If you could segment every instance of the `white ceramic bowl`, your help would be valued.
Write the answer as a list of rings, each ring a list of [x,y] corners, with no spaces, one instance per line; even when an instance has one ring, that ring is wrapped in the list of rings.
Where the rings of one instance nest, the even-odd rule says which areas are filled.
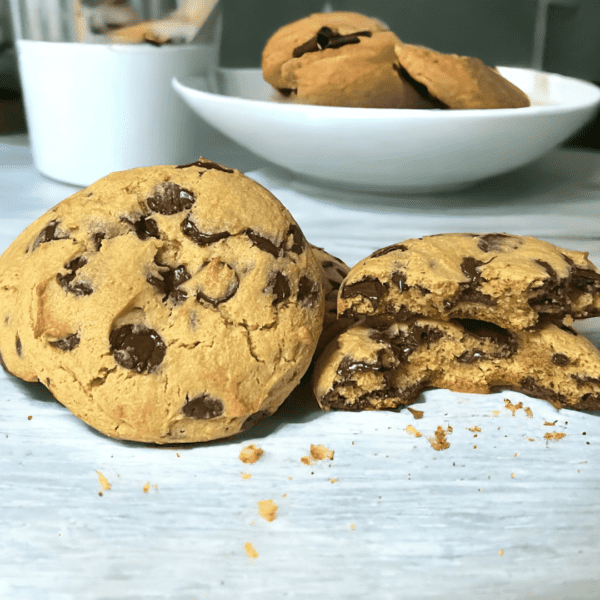
[[[518,68],[499,67],[500,72],[529,95],[533,106],[517,109],[451,110],[370,109],[330,107],[294,104],[278,98],[262,77],[260,69],[221,69],[212,78],[190,77],[173,79],[173,88],[202,119],[235,141],[268,161],[320,184],[359,190],[382,191],[399,190],[420,192],[456,188],[512,170],[538,158],[570,137],[592,118],[600,101],[600,88],[590,83],[559,75]]]

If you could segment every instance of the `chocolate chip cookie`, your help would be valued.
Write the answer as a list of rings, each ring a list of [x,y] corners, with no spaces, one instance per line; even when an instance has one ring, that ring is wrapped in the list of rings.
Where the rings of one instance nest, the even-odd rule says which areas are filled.
[[[323,410],[370,410],[393,409],[416,402],[421,391],[430,388],[441,388],[463,393],[487,393],[509,389],[549,401],[556,406],[582,410],[600,410],[600,352],[591,342],[571,328],[550,323],[530,331],[511,331],[486,322],[467,319],[444,321],[422,318],[402,323],[384,318],[368,322],[363,320],[352,326],[329,345],[316,364],[313,376],[314,393]]]
[[[284,26],[275,32],[266,43],[262,55],[263,78],[282,94],[294,101],[302,103],[332,106],[384,108],[431,108],[435,104],[418,92],[410,80],[402,73],[394,48],[400,40],[380,21],[357,13],[349,12],[330,12],[314,14]]]
[[[528,96],[521,90],[501,75],[496,69],[489,67],[478,58],[442,53],[422,46],[398,42],[395,51],[404,77],[413,82],[416,88],[433,102],[439,102],[443,108],[462,109],[522,108],[531,105]]]
[[[238,171],[202,159],[192,164],[134,169],[112,174],[69,197],[28,227],[0,260],[0,309],[2,317],[0,348],[7,369],[18,376],[34,374],[73,414],[110,437],[162,444],[205,441],[232,435],[275,412],[308,368],[321,331],[324,307],[321,267],[292,216],[271,193]]]
[[[455,233],[412,239],[379,250],[353,267],[341,286],[338,301],[338,315],[344,316],[390,315],[401,321],[422,317],[446,320],[454,318],[481,319],[509,329],[525,329],[535,327],[543,318],[570,324],[572,320],[600,315],[600,272],[587,258],[587,253],[566,250],[536,238],[496,233],[488,234]]]

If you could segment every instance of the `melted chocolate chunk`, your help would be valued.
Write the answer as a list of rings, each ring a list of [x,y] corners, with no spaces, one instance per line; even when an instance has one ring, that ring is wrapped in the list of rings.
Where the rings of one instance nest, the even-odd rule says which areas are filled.
[[[575,268],[572,271],[572,276],[571,283],[572,287],[583,293],[596,294],[600,291],[600,274],[591,269]]]
[[[77,296],[85,296],[93,293],[93,288],[89,285],[82,282],[76,283],[72,283],[76,276],[78,270],[85,266],[87,263],[87,259],[81,256],[74,259],[64,266],[68,273],[64,275],[62,274],[57,274],[57,279],[60,285],[64,290]]]
[[[472,336],[481,340],[490,340],[493,344],[497,346],[498,350],[492,354],[486,355],[480,351],[476,351],[472,354],[468,353],[461,355],[463,358],[460,362],[472,362],[471,357],[477,359],[484,358],[507,358],[514,354],[518,349],[518,338],[509,331],[495,324],[484,321],[472,319],[457,319],[456,321],[463,327],[466,332]],[[475,353],[480,355],[475,358]]]
[[[304,236],[299,226],[293,223],[288,230],[287,237],[292,236],[292,243],[291,247],[289,251],[299,255],[305,250],[306,242]]]
[[[559,279],[556,272],[550,264],[541,260],[534,261],[546,271],[548,278],[538,287],[532,290],[537,295],[529,300],[528,304],[539,311],[544,312],[556,312],[561,315],[566,313],[566,307],[568,303],[567,292],[564,279]]]
[[[481,236],[477,244],[478,248],[484,252],[501,252],[505,241],[509,236],[505,234],[497,233],[499,234],[488,234]]]
[[[297,93],[297,89],[291,88],[277,88],[280,94],[281,93],[284,97],[290,97],[293,93]]]
[[[368,363],[370,362],[356,360],[352,357],[348,355],[343,358],[335,372],[341,377],[343,382],[345,382],[350,379],[355,373],[376,372],[382,369],[381,355],[383,351],[380,351],[377,355],[375,362]]]
[[[397,73],[400,79],[409,83],[417,92],[420,96],[432,104],[432,107],[444,110],[449,108],[447,104],[443,103],[440,99],[432,95],[426,85],[413,78],[404,67],[399,64],[393,64],[392,67]],[[423,238],[417,238],[420,240]]]
[[[160,233],[156,221],[142,215],[135,222],[124,217],[121,218],[122,221],[130,225],[140,240],[144,241],[150,238],[160,239]]]
[[[22,344],[20,339],[19,336],[17,336],[15,342],[15,346],[16,352],[19,357],[22,357]]]
[[[392,274],[391,280],[394,285],[398,288],[400,292],[405,291],[408,287],[406,281],[406,274],[401,272],[396,272]]]
[[[53,220],[47,224],[43,230],[39,233],[32,245],[31,250],[35,250],[39,245],[53,241],[58,240],[65,239],[69,239],[69,234],[61,234],[57,231],[60,223],[58,220]]]
[[[224,407],[222,401],[206,394],[202,394],[190,400],[186,397],[187,403],[183,406],[182,411],[185,416],[200,420],[207,420],[219,417],[224,413]]]
[[[176,304],[182,303],[187,297],[185,290],[179,289],[179,286],[188,281],[191,277],[185,266],[181,265],[174,267],[157,263],[161,270],[160,274],[162,278],[150,275],[147,279],[148,283],[154,286],[163,297],[163,302],[170,300]],[[164,267],[165,271],[162,270]]]
[[[196,226],[188,215],[181,223],[181,230],[183,234],[196,244],[202,247],[215,243],[220,240],[228,237],[232,234],[228,232],[208,233],[201,232]]]
[[[319,51],[328,48],[338,48],[350,44],[356,44],[360,42],[360,36],[367,37],[372,37],[371,31],[361,31],[345,35],[338,34],[328,27],[324,26],[319,30],[315,36],[306,42],[294,49],[292,54],[294,58],[298,58],[306,53]]]
[[[118,364],[139,374],[153,372],[162,362],[166,353],[166,345],[158,333],[154,330],[141,325],[128,324],[112,331],[109,338],[111,353]]]
[[[80,343],[80,339],[79,335],[75,333],[68,336],[64,338],[54,341],[50,341],[49,344],[54,347],[60,350],[65,351],[70,351],[77,347]]]
[[[406,332],[400,331],[397,337],[392,338],[393,349],[396,357],[403,362],[408,362],[410,355],[419,347],[425,345],[426,347],[442,338],[444,334],[441,330],[432,327],[413,324]]]
[[[560,353],[554,353],[551,359],[552,363],[558,366],[564,366],[569,365],[570,361],[569,357],[564,354]]]
[[[444,306],[449,310],[461,303],[465,302],[481,304],[489,306],[493,306],[497,304],[495,300],[487,294],[483,294],[478,288],[481,282],[485,281],[478,269],[484,264],[488,264],[471,257],[465,257],[461,264],[461,269],[464,274],[470,281],[460,284],[459,290],[455,297],[444,302]]]
[[[177,166],[176,168],[180,169],[192,167],[199,167],[203,168],[207,170],[216,170],[227,173],[233,173],[234,170],[223,166],[219,164],[206,159],[199,159],[198,161],[191,163]],[[204,174],[200,171],[200,175]]]
[[[271,304],[275,305],[279,304],[291,296],[291,287],[288,278],[279,271],[271,274],[267,287],[264,291],[270,294],[274,294],[275,298]]]
[[[299,303],[311,307],[316,306],[319,296],[320,286],[315,282],[306,276],[302,276],[299,281],[298,293],[297,298]]]
[[[245,431],[249,429],[257,423],[272,415],[273,413],[265,410],[261,410],[254,413],[247,417],[240,429],[240,431]]]
[[[147,199],[147,205],[150,210],[165,215],[172,215],[190,209],[193,205],[196,199],[194,193],[172,182],[167,182],[158,185]]]
[[[571,378],[575,380],[576,381],[578,385],[585,384],[600,385],[600,378],[595,378],[587,376],[575,375],[571,375]]]
[[[533,377],[525,377],[518,383],[522,391],[527,394],[541,399],[549,401],[554,404],[565,405],[566,403],[566,398],[565,396],[550,389],[543,387],[536,383]]]
[[[354,284],[343,286],[341,293],[341,297],[345,299],[357,296],[362,296],[370,301],[374,311],[376,310],[382,298],[384,298],[387,294],[387,289],[379,280],[367,278]]]
[[[370,258],[375,258],[380,257],[392,252],[396,251],[400,251],[405,252],[408,248],[403,244],[394,244],[389,246],[385,247],[374,252],[370,256]]]
[[[251,240],[252,244],[258,248],[262,251],[268,253],[272,255],[276,258],[280,256],[280,248],[275,245],[275,244],[265,237],[250,229],[246,229],[243,233]]]

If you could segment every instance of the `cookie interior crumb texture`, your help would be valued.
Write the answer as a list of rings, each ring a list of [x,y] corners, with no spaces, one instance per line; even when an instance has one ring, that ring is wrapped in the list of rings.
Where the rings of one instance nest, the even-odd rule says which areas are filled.
[[[188,165],[148,167],[113,173],[62,201],[26,229],[0,257],[0,362],[8,372],[27,381],[41,381],[59,401],[89,425],[111,437],[159,444],[206,441],[235,435],[274,413],[300,380],[308,368],[322,329],[324,306],[321,268],[293,217],[269,191],[236,170],[202,159]]]

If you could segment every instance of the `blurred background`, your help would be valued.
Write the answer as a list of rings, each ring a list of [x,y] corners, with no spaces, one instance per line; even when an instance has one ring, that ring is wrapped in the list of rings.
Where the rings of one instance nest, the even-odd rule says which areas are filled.
[[[580,78],[600,85],[600,0],[336,0],[329,2],[317,0],[221,0],[223,15],[223,33],[220,64],[225,67],[259,67],[262,47],[270,35],[279,27],[291,21],[325,9],[357,11],[381,18],[405,42],[421,44],[442,51],[479,57],[489,65],[530,67]],[[0,134],[26,132],[8,0],[0,0]],[[598,117],[566,145],[600,149],[600,121]],[[152,5],[152,0],[133,0],[138,4]]]

